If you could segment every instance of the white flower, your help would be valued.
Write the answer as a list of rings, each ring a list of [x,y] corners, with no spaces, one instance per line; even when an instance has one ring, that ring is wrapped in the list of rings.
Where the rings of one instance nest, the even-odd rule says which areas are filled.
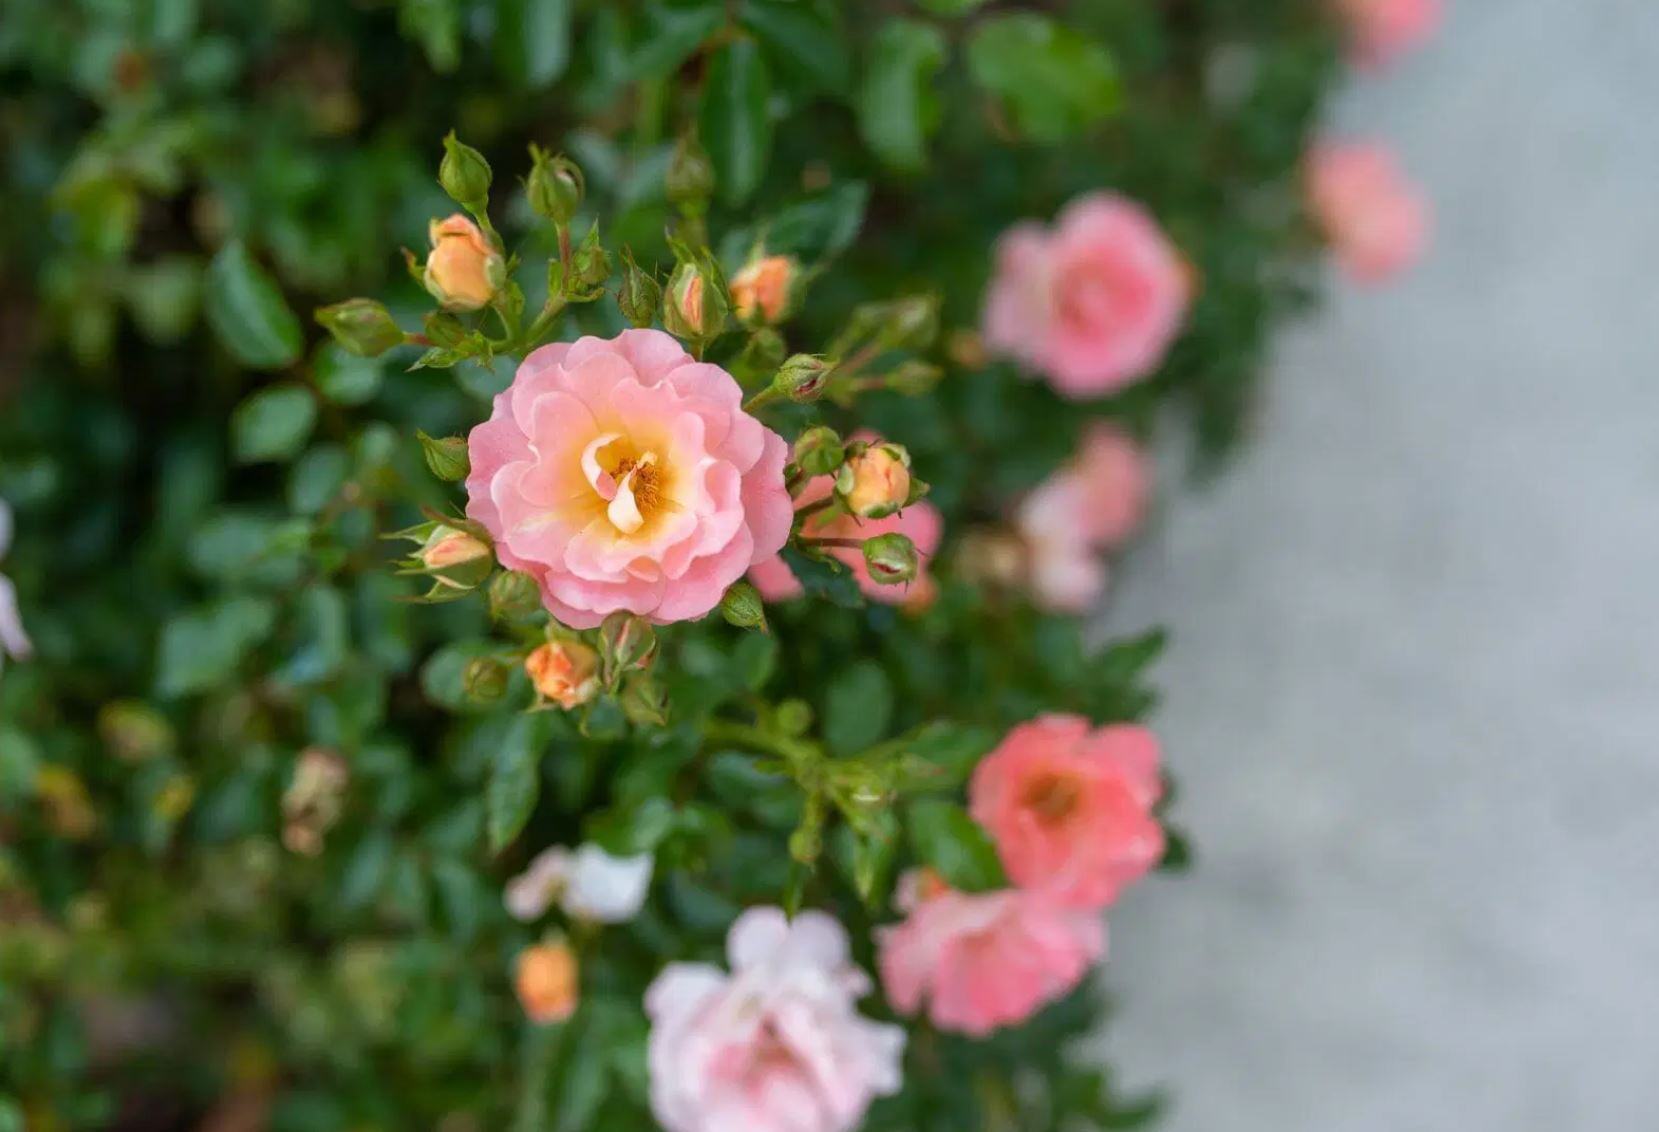
[[[18,609],[15,590],[9,579],[0,574],[0,668],[7,654],[18,660],[27,659],[32,653],[32,644],[23,627]],[[3,560],[10,544],[12,531],[12,516],[9,507],[0,500],[0,560]]]
[[[872,990],[868,975],[851,964],[846,932],[836,920],[820,912],[805,912],[790,922],[779,908],[750,908],[734,924],[726,941],[731,974],[709,964],[670,963],[646,992],[645,1008],[652,1021],[648,1052],[652,1111],[667,1132],[847,1132],[860,1122],[873,1098],[899,1091],[905,1034],[901,1027],[872,1021],[856,1012],[856,1000]]]
[[[622,923],[638,915],[649,890],[655,862],[650,854],[617,858],[589,842],[573,852],[559,845],[539,853],[521,875],[508,882],[504,902],[511,915],[524,922],[541,917],[555,899],[571,917],[605,923]]]

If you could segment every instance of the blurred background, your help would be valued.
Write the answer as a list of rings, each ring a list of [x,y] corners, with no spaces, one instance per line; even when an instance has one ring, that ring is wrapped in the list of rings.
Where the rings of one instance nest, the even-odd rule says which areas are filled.
[[[1440,37],[1382,82],[1355,81],[1333,115],[1339,132],[1389,137],[1437,207],[1435,249],[1421,269],[1390,289],[1361,293],[1335,280],[1329,306],[1280,340],[1256,440],[1211,491],[1167,499],[1163,524],[1121,578],[1110,627],[1172,626],[1160,720],[1201,855],[1192,874],[1133,892],[1113,918],[1113,982],[1122,1006],[1109,1047],[1136,1083],[1169,1082],[1176,1090],[1171,1132],[1628,1129],[1648,1125],[1658,1104],[1659,766],[1659,522],[1659,384],[1655,384],[1659,154],[1650,117],[1659,100],[1659,7],[1647,0],[1456,0]]]

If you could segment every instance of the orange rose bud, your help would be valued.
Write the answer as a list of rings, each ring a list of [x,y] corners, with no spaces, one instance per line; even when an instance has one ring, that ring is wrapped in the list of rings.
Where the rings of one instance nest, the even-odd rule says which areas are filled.
[[[592,700],[598,689],[598,653],[576,640],[549,642],[538,647],[525,658],[525,669],[539,696],[568,711]]]
[[[563,1022],[571,1016],[579,1002],[579,969],[577,959],[567,943],[558,941],[533,945],[520,952],[515,963],[515,990],[525,1014],[534,1024],[545,1025]]]
[[[458,212],[441,221],[432,220],[429,231],[432,248],[425,265],[424,283],[429,293],[446,309],[458,311],[474,311],[488,304],[504,281],[505,267],[502,256],[474,222]]]
[[[740,270],[730,283],[730,292],[734,309],[744,322],[774,323],[782,319],[788,308],[792,283],[797,273],[797,265],[791,257],[776,255],[755,259]]]
[[[908,501],[911,484],[908,453],[902,446],[881,443],[872,445],[849,458],[838,473],[836,487],[849,511],[862,518],[880,518],[893,514]]]

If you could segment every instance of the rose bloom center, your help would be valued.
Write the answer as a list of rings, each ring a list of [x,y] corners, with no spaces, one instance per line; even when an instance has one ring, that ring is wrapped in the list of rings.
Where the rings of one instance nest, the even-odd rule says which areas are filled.
[[[630,535],[638,533],[654,519],[676,506],[671,498],[673,470],[655,450],[619,433],[605,433],[591,441],[582,454],[583,474],[612,526],[620,533]]]
[[[1064,822],[1076,809],[1081,800],[1082,790],[1081,784],[1072,776],[1055,773],[1039,775],[1029,783],[1021,795],[1022,807],[1035,814],[1043,824],[1052,826]]]

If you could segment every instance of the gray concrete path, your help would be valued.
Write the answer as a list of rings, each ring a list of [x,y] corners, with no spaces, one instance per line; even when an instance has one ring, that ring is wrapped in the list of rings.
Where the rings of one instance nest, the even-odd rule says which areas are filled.
[[[1341,130],[1389,137],[1438,205],[1433,257],[1404,285],[1366,293],[1339,283],[1326,311],[1284,339],[1253,449],[1207,494],[1169,498],[1151,543],[1128,565],[1107,619],[1111,627],[1173,626],[1161,726],[1185,789],[1179,812],[1196,837],[1201,867],[1186,880],[1145,885],[1113,917],[1112,987],[1123,1005],[1108,1044],[1133,1084],[1167,1081],[1181,1098],[1168,1132],[1626,1132],[1659,1127],[1659,0],[1454,0],[1442,39],[1386,77],[1357,83],[1335,116]]]

